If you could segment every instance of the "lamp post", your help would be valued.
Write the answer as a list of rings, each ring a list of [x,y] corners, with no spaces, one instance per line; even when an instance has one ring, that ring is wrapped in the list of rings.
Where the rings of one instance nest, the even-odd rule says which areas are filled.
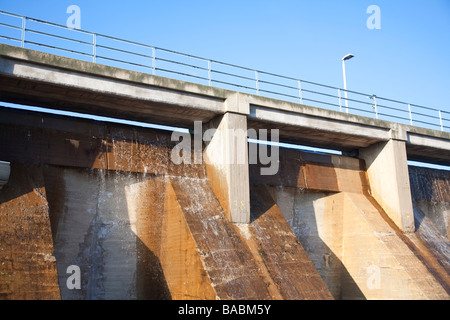
[[[347,114],[348,112],[348,108],[347,91],[346,80],[345,65],[345,61],[350,59],[354,57],[354,55],[352,54],[348,54],[342,58],[343,75],[344,87],[345,100],[346,110]]]

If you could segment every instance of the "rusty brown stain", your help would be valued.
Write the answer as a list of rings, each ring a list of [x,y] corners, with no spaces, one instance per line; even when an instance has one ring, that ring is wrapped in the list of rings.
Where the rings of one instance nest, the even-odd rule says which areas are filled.
[[[165,195],[164,208],[164,219],[162,227],[163,231],[161,237],[160,259],[164,274],[172,299],[195,300],[216,299],[216,293],[207,274],[204,269],[197,250],[197,247],[190,230],[187,224],[182,210],[178,202],[174,191],[170,182],[168,182]]]
[[[60,299],[56,263],[53,254],[53,243],[43,178],[42,167],[12,163],[10,182],[4,186],[0,195],[0,298],[7,300],[29,300]]]
[[[308,163],[303,167],[306,184],[306,189],[315,190],[332,191],[339,192],[340,190],[338,185],[338,181],[334,166],[326,164],[324,165],[322,164]]]
[[[249,226],[252,237],[257,244],[259,252],[264,252],[260,255],[273,281],[276,285],[283,299],[311,299],[330,300],[334,299],[330,292],[305,251],[265,186],[251,186],[251,199],[253,220]]]
[[[208,181],[209,180],[174,178],[171,181],[180,206],[183,210],[185,218],[197,247],[202,262],[219,299],[272,299],[251,252],[233,225],[226,217]],[[195,196],[190,195],[189,190],[196,190]]]
[[[398,238],[405,243],[417,259],[423,263],[423,264],[428,270],[435,278],[448,294],[450,295],[450,276],[448,272],[442,266],[437,260],[435,256],[430,252],[430,248],[427,244],[422,241],[414,241],[416,234],[409,235],[402,232],[396,224],[392,221],[384,210],[372,196],[366,196],[372,204],[377,210],[380,214],[383,219],[395,233]]]

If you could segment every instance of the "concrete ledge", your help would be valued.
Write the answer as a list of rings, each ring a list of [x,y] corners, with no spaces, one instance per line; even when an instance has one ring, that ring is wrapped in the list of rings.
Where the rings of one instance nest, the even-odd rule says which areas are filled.
[[[439,132],[442,134],[426,135],[426,130],[420,130],[421,133],[413,132],[408,132],[407,137],[407,147],[408,159],[425,162],[429,162],[442,165],[450,165],[450,142],[449,133],[445,132]]]
[[[223,100],[234,92],[229,90],[183,81],[120,68],[65,57],[34,50],[17,47],[4,44],[0,44],[0,58],[11,58],[17,60],[26,61],[37,64],[92,75],[110,78],[165,88],[180,91],[209,96],[213,96]]]
[[[80,73],[51,66],[43,66],[28,62],[0,57],[0,69],[1,99],[5,101],[84,113],[166,124],[190,124],[197,120],[207,121],[216,115],[223,113],[224,105],[223,99],[210,96],[183,93],[165,88],[152,86],[141,83],[132,83],[115,78],[106,78],[102,76]]]
[[[336,119],[334,112],[316,108],[309,108],[304,105],[303,111],[309,110],[310,112],[300,112],[297,110],[278,109],[264,106],[258,106],[250,104],[249,126],[259,128],[270,126],[280,129],[280,141],[298,141],[298,143],[321,147],[325,147],[348,151],[367,146],[380,141],[386,141],[390,139],[390,128],[385,126],[380,127],[368,125],[363,121],[359,122]]]

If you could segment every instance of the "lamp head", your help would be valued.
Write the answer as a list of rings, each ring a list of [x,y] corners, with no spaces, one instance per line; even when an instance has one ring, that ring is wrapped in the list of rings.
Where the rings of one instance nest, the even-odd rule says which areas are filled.
[[[342,58],[343,61],[348,60],[354,57],[354,55],[352,54],[348,54]]]

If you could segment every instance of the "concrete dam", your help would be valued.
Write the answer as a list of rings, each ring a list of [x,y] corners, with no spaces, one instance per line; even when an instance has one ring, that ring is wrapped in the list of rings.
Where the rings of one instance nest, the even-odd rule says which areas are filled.
[[[179,145],[170,131],[5,107],[0,107],[0,160],[10,164],[10,173],[0,191],[0,299],[48,299],[81,300],[87,299],[274,300],[450,299],[450,171],[408,166],[408,159],[450,165],[450,133],[339,112],[131,71],[0,44],[0,101],[188,128],[183,136],[191,147],[181,163],[173,162],[173,153]],[[248,141],[249,135],[229,135],[230,128],[256,133],[258,139],[264,139],[261,129],[278,129],[280,141],[344,151],[342,155],[309,152],[279,147],[275,174],[262,174],[269,164],[260,157],[250,157],[263,151],[258,145]],[[211,136],[195,146],[195,135],[207,133],[212,127]],[[203,132],[198,132],[194,121],[201,121]]]

